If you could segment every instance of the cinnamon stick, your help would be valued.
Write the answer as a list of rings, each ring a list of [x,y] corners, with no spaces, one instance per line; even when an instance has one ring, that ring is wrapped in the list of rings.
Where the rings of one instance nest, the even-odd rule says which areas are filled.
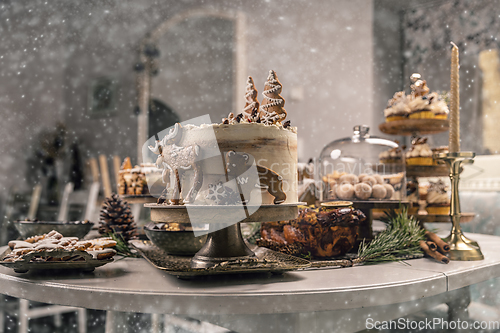
[[[449,258],[448,258],[437,251],[431,251],[428,246],[426,242],[422,240],[421,242],[420,240],[420,246],[422,250],[423,250],[425,254],[433,258],[442,263],[447,264],[449,263]]]
[[[426,231],[425,234],[427,238],[427,239],[435,243],[438,247],[440,251],[440,252],[445,253],[450,251],[450,246],[440,238],[440,237],[433,233],[429,231]]]
[[[435,243],[431,241],[426,241],[427,246],[428,246],[431,251],[435,251],[437,250],[437,246],[436,243]]]

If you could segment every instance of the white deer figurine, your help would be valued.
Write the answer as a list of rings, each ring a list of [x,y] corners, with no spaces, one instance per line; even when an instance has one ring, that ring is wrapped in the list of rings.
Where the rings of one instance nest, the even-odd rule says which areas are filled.
[[[166,183],[166,188],[170,188],[170,172],[173,171],[175,176],[175,181],[173,185],[173,190],[172,197],[169,201],[170,204],[178,205],[182,204],[180,198],[181,186],[179,170],[186,170],[193,169],[194,173],[194,180],[193,185],[186,196],[184,203],[192,203],[202,185],[203,179],[203,174],[200,162],[196,160],[200,152],[200,148],[197,144],[184,147],[178,146],[177,144],[182,136],[182,126],[177,122],[172,130],[161,140],[156,141],[155,147],[149,146],[149,149],[154,153],[159,155],[156,162],[156,166],[163,170],[162,177],[163,183]]]

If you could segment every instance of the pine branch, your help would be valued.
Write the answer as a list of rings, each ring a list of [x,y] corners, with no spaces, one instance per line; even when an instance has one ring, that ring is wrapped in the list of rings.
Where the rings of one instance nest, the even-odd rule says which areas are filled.
[[[381,220],[387,224],[387,229],[379,234],[368,244],[363,240],[358,252],[358,258],[352,261],[355,263],[370,263],[394,261],[398,261],[408,257],[419,256],[422,252],[419,245],[420,240],[425,240],[425,231],[414,217],[409,217],[406,208],[402,208],[400,213],[397,213],[393,210],[389,211]]]
[[[113,231],[113,232],[108,233],[108,236],[112,238],[117,243],[114,247],[114,249],[118,252],[116,253],[125,257],[132,257],[137,258],[141,256],[136,253],[132,252],[126,241],[124,239],[121,234],[117,233]]]

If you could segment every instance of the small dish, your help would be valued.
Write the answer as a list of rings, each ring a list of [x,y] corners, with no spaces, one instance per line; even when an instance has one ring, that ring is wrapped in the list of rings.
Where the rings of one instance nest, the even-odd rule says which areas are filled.
[[[77,237],[81,239],[86,235],[87,235],[92,228],[94,223],[86,221],[67,221],[63,222],[51,221],[14,221],[13,223],[16,228],[24,239],[37,235],[40,235],[48,233],[53,230],[54,230],[62,234],[66,237]]]
[[[144,226],[144,231],[146,235],[151,241],[155,245],[167,253],[173,255],[182,255],[191,256],[197,253],[205,243],[207,235],[196,237],[195,236],[190,223],[189,224],[171,223],[177,227],[175,228],[169,228],[170,223],[150,223]]]

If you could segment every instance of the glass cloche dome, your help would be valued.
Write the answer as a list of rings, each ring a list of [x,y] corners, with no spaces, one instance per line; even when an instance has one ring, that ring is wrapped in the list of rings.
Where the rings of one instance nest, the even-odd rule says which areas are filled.
[[[338,200],[361,201],[397,201],[404,200],[406,196],[406,179],[404,155],[402,150],[396,142],[386,139],[370,136],[368,126],[359,125],[354,127],[354,133],[352,137],[336,140],[325,146],[320,155],[319,162],[319,170],[322,181],[321,196],[321,201]]]

